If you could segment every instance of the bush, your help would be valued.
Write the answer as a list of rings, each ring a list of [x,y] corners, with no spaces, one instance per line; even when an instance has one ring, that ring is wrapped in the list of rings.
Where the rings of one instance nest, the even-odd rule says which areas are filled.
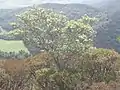
[[[0,80],[1,86],[0,86],[2,90],[7,90],[5,89],[10,87],[11,89],[15,88],[18,90],[30,90],[31,87],[31,90],[111,90],[115,90],[114,87],[115,89],[114,85],[119,88],[119,77],[118,73],[119,69],[119,54],[113,50],[101,49],[95,49],[88,53],[86,53],[82,56],[73,55],[69,54],[65,54],[61,59],[61,64],[63,67],[63,68],[58,70],[54,65],[55,62],[54,58],[47,53],[42,53],[37,55],[33,57],[31,57],[22,61],[23,60],[16,61],[12,60],[1,62],[1,70],[0,74],[1,76]],[[65,63],[64,59],[66,60],[67,58],[67,61]],[[74,63],[71,63],[71,61],[74,61]],[[8,84],[11,85],[8,87],[7,83]],[[112,85],[111,82],[111,81],[113,81]],[[103,82],[105,83],[100,83]]]
[[[45,68],[37,70],[36,73],[37,81],[39,85],[38,85],[40,89],[45,90],[49,89],[56,90],[88,90],[86,89],[94,83],[97,83],[102,82],[109,83],[111,81],[117,81],[117,79],[119,79],[118,73],[119,71],[118,65],[119,65],[118,61],[120,58],[119,59],[119,54],[113,50],[101,49],[95,49],[88,53],[87,53],[81,57],[79,57],[79,59],[70,57],[68,62],[66,64],[68,67],[64,66],[64,68],[59,70],[58,70],[54,68]],[[70,60],[74,61],[74,63],[69,63],[70,62],[71,62]],[[75,56],[76,58],[76,55],[73,55],[73,57]],[[62,59],[61,62],[62,64]],[[52,61],[51,63],[53,63]],[[74,60],[75,59],[77,60]]]
[[[27,68],[24,62],[24,60],[8,60],[6,61],[4,60],[0,62],[1,63],[0,68],[1,72],[0,70],[0,90],[30,90],[30,85],[31,81],[30,83],[31,79],[31,74],[28,73]]]
[[[118,68],[119,62],[119,54],[113,50],[103,49],[96,49],[90,52],[91,53],[87,53],[81,58],[83,59],[81,64],[79,65],[84,74],[84,78],[85,77],[85,75],[88,80],[88,82],[105,82],[107,83],[111,81],[111,80],[115,81],[118,77],[119,67]]]

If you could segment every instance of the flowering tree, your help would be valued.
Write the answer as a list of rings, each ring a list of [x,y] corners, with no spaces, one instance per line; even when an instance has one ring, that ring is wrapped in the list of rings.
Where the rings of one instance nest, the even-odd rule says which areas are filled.
[[[88,49],[92,46],[93,38],[95,34],[95,32],[92,27],[92,25],[95,20],[95,18],[90,18],[87,16],[82,17],[81,19],[75,20],[69,20],[66,16],[53,12],[53,11],[40,8],[34,8],[19,15],[18,16],[18,22],[16,22],[18,28],[20,29],[23,39],[24,42],[27,47],[36,47],[40,50],[43,50],[49,52],[70,52],[68,51],[72,52],[81,53]]]

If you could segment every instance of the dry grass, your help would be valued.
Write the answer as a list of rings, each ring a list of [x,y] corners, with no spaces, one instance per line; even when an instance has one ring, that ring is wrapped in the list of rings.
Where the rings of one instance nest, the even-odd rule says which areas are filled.
[[[28,70],[30,67],[35,66],[33,67],[37,66],[35,67],[40,66],[39,68],[42,67],[46,66],[50,58],[48,60],[49,55],[45,53],[40,53],[42,54],[39,54],[33,57],[28,58],[24,60],[11,60],[13,59],[7,60],[0,60],[0,68],[5,70],[7,72],[15,74],[13,73],[18,72],[25,70]]]
[[[91,86],[89,90],[120,90],[120,83],[112,82],[108,83],[110,84],[106,84],[103,82],[99,83],[95,83]]]
[[[45,61],[47,60],[47,56],[44,52],[43,54],[39,54],[33,57],[27,58],[29,59],[21,60],[0,60],[0,90],[32,90],[34,89],[30,89],[34,83],[33,84],[34,76],[33,76],[35,73],[35,69],[39,69],[42,66],[46,65]],[[39,65],[40,67],[37,66]]]

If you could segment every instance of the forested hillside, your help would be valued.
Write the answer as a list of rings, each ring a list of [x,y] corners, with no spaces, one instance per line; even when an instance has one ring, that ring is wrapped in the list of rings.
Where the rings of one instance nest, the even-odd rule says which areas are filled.
[[[86,14],[92,17],[94,17],[98,15],[99,15],[100,12],[101,11],[91,6],[84,4],[41,4],[43,5],[39,5],[44,8],[51,9],[59,13],[61,13],[65,15],[71,19],[77,19]]]
[[[120,12],[119,5],[120,5],[120,1],[118,0],[107,0],[102,7],[99,7],[99,10],[106,12],[108,17],[108,23],[104,25],[103,23],[103,28],[99,28],[101,29],[100,32],[99,31],[96,39],[96,43],[95,46],[105,48],[109,48],[113,49],[112,48],[118,51],[119,53],[120,51],[120,44],[117,39],[118,36],[119,38],[120,32],[120,24],[119,26],[120,22],[120,15],[119,17]],[[103,3],[102,1],[101,4]]]

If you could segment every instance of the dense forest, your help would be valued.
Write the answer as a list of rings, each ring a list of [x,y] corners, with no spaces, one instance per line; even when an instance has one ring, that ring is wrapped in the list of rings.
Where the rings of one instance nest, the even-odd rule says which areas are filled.
[[[120,2],[117,0],[112,0],[110,1],[106,0],[104,4],[100,2],[96,2],[88,4],[65,4],[49,3],[31,6],[22,8],[10,9],[1,9],[0,12],[0,46],[0,90],[119,90],[120,88],[120,49],[119,45],[120,45],[119,41],[120,33],[119,28],[120,19],[119,12],[120,14],[119,4]],[[22,47],[22,50],[18,49]]]

